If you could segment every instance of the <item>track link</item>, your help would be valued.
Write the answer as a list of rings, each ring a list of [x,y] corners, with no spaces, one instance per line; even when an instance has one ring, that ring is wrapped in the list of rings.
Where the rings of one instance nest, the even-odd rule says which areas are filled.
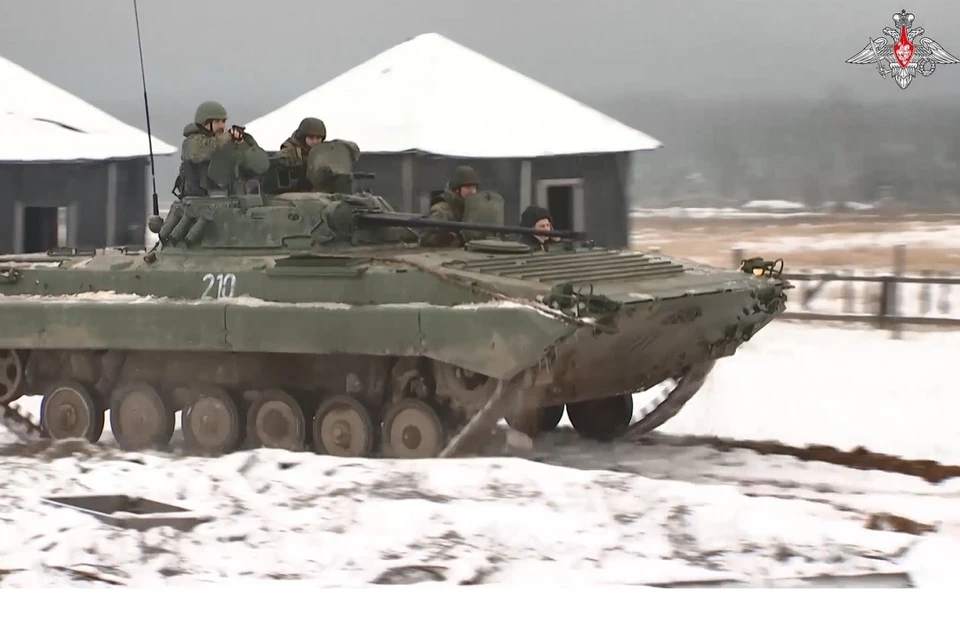
[[[653,431],[674,417],[683,407],[701,388],[715,365],[715,359],[706,362],[695,364],[681,377],[674,388],[656,401],[655,406],[644,407],[641,411],[640,418],[629,426],[620,439],[630,441],[636,441]]]
[[[0,426],[4,426],[13,433],[23,443],[34,441],[42,436],[42,428],[28,416],[10,403],[0,403]]]

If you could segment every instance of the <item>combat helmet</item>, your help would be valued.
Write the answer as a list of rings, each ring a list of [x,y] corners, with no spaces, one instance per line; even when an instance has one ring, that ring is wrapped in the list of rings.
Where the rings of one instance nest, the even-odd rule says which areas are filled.
[[[327,134],[324,122],[318,118],[308,117],[302,120],[299,125],[296,132],[296,137],[302,140],[308,136],[319,136],[325,140]]]
[[[449,185],[451,190],[455,191],[461,187],[467,185],[479,185],[480,181],[479,173],[471,167],[464,165],[456,168]]]
[[[197,108],[194,121],[197,125],[202,125],[209,120],[227,119],[227,111],[219,102],[213,101],[203,101]]]

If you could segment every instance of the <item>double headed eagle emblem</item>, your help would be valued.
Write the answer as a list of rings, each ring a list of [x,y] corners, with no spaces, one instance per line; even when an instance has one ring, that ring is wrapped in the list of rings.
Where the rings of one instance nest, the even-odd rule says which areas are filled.
[[[892,40],[883,36],[873,39],[857,54],[845,62],[855,64],[876,64],[880,74],[884,79],[890,74],[901,89],[906,89],[918,72],[925,77],[932,75],[938,64],[949,64],[960,63],[960,60],[949,53],[938,43],[930,37],[921,37],[925,31],[922,27],[911,27],[916,16],[903,10],[892,17],[895,28],[885,27],[881,31]]]

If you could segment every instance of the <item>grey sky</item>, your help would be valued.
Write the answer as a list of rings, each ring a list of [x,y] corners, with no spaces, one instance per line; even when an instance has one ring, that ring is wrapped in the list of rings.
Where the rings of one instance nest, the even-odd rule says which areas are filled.
[[[228,102],[281,104],[388,47],[424,31],[437,31],[567,93],[678,92],[694,96],[787,94],[800,96],[820,93],[829,83],[842,83],[873,96],[890,96],[891,88],[865,69],[842,63],[887,25],[900,4],[870,0],[849,0],[841,4],[824,0],[674,0],[668,13],[663,2],[611,0],[415,0],[354,0],[342,3],[311,0],[139,0],[150,92],[159,103],[185,100],[184,118],[196,102],[211,95]],[[5,3],[0,32],[0,53],[93,102],[121,103],[139,98],[134,24],[131,0],[31,0]],[[917,15],[917,23],[954,54],[960,54],[960,4],[953,0],[913,0],[907,9]],[[960,78],[953,69],[910,87],[909,96],[943,94],[960,89]]]
[[[904,92],[870,68],[844,64],[903,7],[916,15],[918,24],[954,55],[960,56],[960,4],[955,0],[913,0],[906,6],[873,0],[776,0],[679,0],[669,3],[642,0],[448,0],[319,2],[312,0],[138,0],[155,134],[176,145],[199,100],[218,99],[228,106],[232,121],[245,122],[265,113],[385,49],[422,32],[435,31],[594,106],[624,95],[654,96],[670,94],[705,100],[739,97],[819,97],[831,86],[841,85],[863,100],[895,100],[914,103],[960,97],[960,66],[941,66],[931,78],[919,78]],[[144,128],[132,0],[8,0],[0,27],[0,54],[136,126]]]

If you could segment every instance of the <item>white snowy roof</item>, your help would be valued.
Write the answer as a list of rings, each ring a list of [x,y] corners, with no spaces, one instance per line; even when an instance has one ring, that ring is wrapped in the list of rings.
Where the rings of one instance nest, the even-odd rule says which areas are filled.
[[[324,119],[329,137],[353,140],[363,152],[398,152],[419,151],[455,157],[522,157],[619,152],[654,149],[663,146],[659,141],[438,34],[429,32],[404,42],[351,69],[272,112],[248,123],[248,130],[266,150],[275,150],[293,133],[302,118],[312,116]]]
[[[145,132],[128,125],[6,59],[0,57],[0,162],[44,162],[92,160],[148,156],[148,138]],[[153,148],[155,155],[168,155],[175,152],[175,148],[153,136]]]

